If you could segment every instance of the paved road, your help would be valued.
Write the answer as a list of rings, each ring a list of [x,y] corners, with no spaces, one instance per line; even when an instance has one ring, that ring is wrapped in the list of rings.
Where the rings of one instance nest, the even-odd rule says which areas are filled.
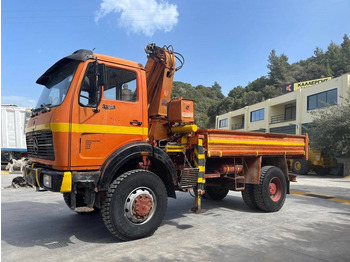
[[[157,261],[348,261],[350,254],[350,179],[343,178],[306,176],[298,178],[299,182],[291,184],[294,194],[289,195],[283,208],[278,213],[265,213],[249,209],[242,200],[239,192],[231,192],[224,200],[217,202],[205,200],[202,206],[209,211],[199,215],[188,213],[189,208],[193,206],[193,198],[185,193],[177,193],[178,199],[169,199],[168,209],[164,222],[152,237],[130,242],[119,242],[107,231],[99,214],[79,215],[69,210],[63,201],[61,193],[37,192],[30,188],[5,188],[16,175],[2,175],[2,180],[2,231],[1,235],[2,261]]]

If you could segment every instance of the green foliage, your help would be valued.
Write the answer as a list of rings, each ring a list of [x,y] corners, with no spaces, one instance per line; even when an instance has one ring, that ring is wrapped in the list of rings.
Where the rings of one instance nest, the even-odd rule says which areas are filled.
[[[195,101],[195,123],[201,128],[210,127],[214,126],[209,124],[210,115],[208,115],[208,111],[211,106],[215,104],[216,105],[226,97],[221,93],[221,87],[216,81],[212,87],[206,87],[202,85],[199,85],[195,87],[190,84],[175,81],[173,85],[172,97],[182,97],[187,99],[191,99]],[[215,124],[215,118],[214,121]]]
[[[316,47],[313,56],[292,64],[288,63],[288,58],[285,54],[277,55],[275,50],[271,51],[268,57],[268,62],[267,66],[269,70],[268,77],[263,76],[249,83],[246,87],[238,86],[230,90],[227,98],[222,94],[221,87],[216,81],[211,87],[207,87],[200,85],[194,87],[190,84],[179,82],[174,82],[172,97],[184,97],[195,101],[196,124],[201,128],[214,128],[216,116],[222,114],[278,96],[282,94],[282,86],[289,83],[305,81],[320,78],[332,76],[337,77],[345,73],[350,72],[350,40],[346,34],[343,36],[343,43],[339,46],[332,41],[325,52],[321,48]]]
[[[342,105],[334,106],[327,107],[323,109],[314,111],[312,112],[314,119],[312,126],[308,130],[309,136],[310,134],[311,147],[319,150],[325,152],[330,155],[339,156],[345,155],[346,156],[350,156],[350,91],[348,91],[348,99],[344,99],[344,103]]]
[[[284,54],[283,53],[279,56],[276,55],[276,51],[273,49],[270,54],[268,58],[268,60],[269,64],[267,66],[269,70],[270,68],[269,77],[273,85],[282,85],[286,83],[290,83],[295,81],[291,73],[291,66],[288,61],[288,57]]]

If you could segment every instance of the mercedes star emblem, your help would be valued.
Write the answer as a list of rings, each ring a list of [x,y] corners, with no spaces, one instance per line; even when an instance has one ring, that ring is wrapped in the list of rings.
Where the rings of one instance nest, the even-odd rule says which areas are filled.
[[[37,139],[34,135],[33,138],[33,149],[35,155],[36,153],[36,156],[39,152],[38,140]]]

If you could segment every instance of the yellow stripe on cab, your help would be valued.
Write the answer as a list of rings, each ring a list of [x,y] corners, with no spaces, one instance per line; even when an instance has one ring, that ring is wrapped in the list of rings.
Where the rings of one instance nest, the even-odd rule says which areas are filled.
[[[148,127],[138,127],[120,126],[106,125],[80,124],[58,123],[49,123],[51,124],[46,124],[34,126],[26,128],[26,133],[40,130],[50,130],[53,132],[66,132],[66,133],[70,132],[70,127],[72,133],[90,133],[113,134],[117,134],[140,135],[148,135]]]

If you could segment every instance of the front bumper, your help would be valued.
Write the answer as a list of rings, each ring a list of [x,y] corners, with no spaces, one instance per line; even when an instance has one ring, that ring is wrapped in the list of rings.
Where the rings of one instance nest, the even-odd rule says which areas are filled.
[[[74,171],[73,172],[67,171],[55,171],[50,169],[38,167],[27,165],[24,170],[24,177],[26,181],[30,184],[34,186],[38,189],[43,189],[51,191],[56,192],[68,193],[74,191],[79,188],[92,189],[97,189],[98,183],[100,176],[100,171],[86,171],[82,172]],[[46,182],[50,180],[50,183],[44,183],[44,179]]]
[[[24,170],[24,177],[27,183],[31,184],[37,188],[43,188],[43,189],[55,192],[71,192],[72,188],[72,176],[71,172],[54,171],[52,170],[42,168],[38,168],[31,166],[27,165]],[[44,183],[44,175],[47,181],[50,181],[49,185]]]

